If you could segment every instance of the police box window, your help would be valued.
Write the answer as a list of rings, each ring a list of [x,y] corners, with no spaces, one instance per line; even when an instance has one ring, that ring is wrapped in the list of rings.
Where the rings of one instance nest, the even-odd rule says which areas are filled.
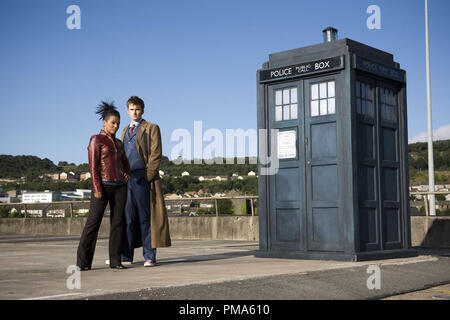
[[[372,118],[374,117],[374,89],[371,84],[367,84],[356,80],[356,97],[357,109],[357,113],[365,117]]]
[[[330,81],[326,82],[316,83],[311,85],[311,117],[327,115],[336,113],[335,96],[335,81]]]
[[[275,121],[292,120],[297,119],[298,109],[298,103],[297,88],[284,88],[275,91]]]
[[[381,114],[382,120],[393,122],[397,122],[397,97],[395,92],[394,94],[394,91],[382,88],[380,88],[380,98]]]

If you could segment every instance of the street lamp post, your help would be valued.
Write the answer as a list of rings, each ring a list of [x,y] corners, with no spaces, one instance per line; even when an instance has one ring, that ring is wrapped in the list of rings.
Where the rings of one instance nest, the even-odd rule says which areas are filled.
[[[428,9],[428,0],[425,0],[425,18],[426,40],[426,69],[427,91],[427,104],[428,126],[428,158],[429,188],[429,192],[435,192],[434,168],[433,145],[432,120],[431,104],[430,63],[429,40],[429,32]],[[430,216],[436,216],[435,201],[435,197],[434,193],[429,195],[430,205]]]

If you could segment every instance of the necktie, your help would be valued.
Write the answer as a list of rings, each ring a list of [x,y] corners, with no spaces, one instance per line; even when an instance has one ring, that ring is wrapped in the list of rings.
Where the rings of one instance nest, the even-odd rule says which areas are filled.
[[[132,135],[135,128],[135,125],[132,125],[129,129],[129,137],[131,138]]]

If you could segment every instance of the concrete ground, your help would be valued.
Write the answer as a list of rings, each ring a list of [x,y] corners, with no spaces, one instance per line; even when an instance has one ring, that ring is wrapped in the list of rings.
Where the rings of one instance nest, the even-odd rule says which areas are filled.
[[[450,294],[450,250],[420,250],[418,257],[360,262],[347,262],[258,258],[253,255],[258,248],[257,242],[239,241],[224,241],[174,240],[172,247],[158,249],[158,267],[144,268],[141,248],[135,251],[136,262],[125,270],[112,270],[103,263],[108,257],[108,239],[98,239],[92,270],[79,273],[79,288],[69,289],[77,284],[75,274],[67,273],[68,268],[76,263],[77,237],[55,237],[11,235],[0,235],[0,299],[122,299],[149,299],[153,300],[208,299],[261,300],[296,299],[447,299]],[[380,289],[369,289],[366,285],[371,274],[367,272],[370,265],[377,265],[380,269]]]
[[[384,300],[450,300],[450,284],[434,287],[426,289],[403,294],[391,296],[383,299]]]

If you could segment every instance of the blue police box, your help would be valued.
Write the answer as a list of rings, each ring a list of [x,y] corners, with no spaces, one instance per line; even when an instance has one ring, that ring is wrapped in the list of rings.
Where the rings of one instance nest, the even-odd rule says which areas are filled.
[[[259,224],[260,246],[256,256],[310,259],[324,259],[354,261],[413,256],[418,254],[411,248],[410,231],[407,114],[406,91],[406,73],[393,59],[393,55],[349,39],[337,39],[337,29],[328,28],[323,31],[324,43],[271,54],[268,60],[257,73],[258,100],[257,105],[259,130],[259,143],[266,146],[270,162],[266,166],[259,161],[258,169],[259,183]],[[276,162],[276,172],[267,169]]]

